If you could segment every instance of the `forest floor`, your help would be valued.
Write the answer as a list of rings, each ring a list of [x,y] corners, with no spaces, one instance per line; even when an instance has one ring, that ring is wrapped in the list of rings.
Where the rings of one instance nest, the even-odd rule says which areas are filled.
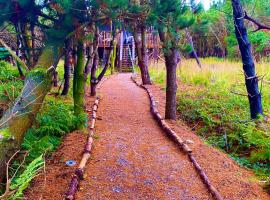
[[[147,93],[132,82],[130,78],[132,74],[117,74],[106,80],[99,91],[101,99],[98,111],[98,119],[96,125],[96,135],[91,159],[86,168],[85,175],[85,180],[81,182],[80,189],[75,199],[169,199],[192,200],[203,200],[212,199],[188,158],[166,135],[159,127],[151,115],[149,101]],[[264,192],[252,172],[241,167],[225,154],[207,145],[181,121],[167,121],[170,125],[183,140],[192,140],[190,145],[199,163],[205,171],[213,185],[218,189],[224,199],[233,200],[260,200],[269,199],[269,195]],[[67,168],[64,161],[71,160],[79,162],[86,140],[86,134],[79,132],[68,134],[59,148],[47,162],[45,172],[35,178],[30,187],[26,192],[24,198],[33,200],[38,199],[56,200],[63,199],[73,172],[76,166]],[[158,102],[159,111],[164,115],[165,95],[159,86],[149,86]],[[87,110],[91,110],[95,98],[87,97]]]

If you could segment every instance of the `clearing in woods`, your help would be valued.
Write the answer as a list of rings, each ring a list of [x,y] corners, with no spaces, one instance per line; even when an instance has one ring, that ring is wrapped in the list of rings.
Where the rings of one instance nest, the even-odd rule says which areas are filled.
[[[147,93],[132,82],[130,78],[132,74],[117,74],[106,80],[99,91],[101,98],[96,126],[96,137],[91,159],[86,167],[85,180],[81,182],[79,191],[76,195],[76,199],[167,199],[193,200],[203,200],[212,199],[208,191],[186,155],[182,153],[179,149],[165,134],[153,118],[150,112],[149,99]],[[194,141],[189,146],[193,149],[195,156],[213,184],[225,199],[232,200],[266,200],[270,197],[264,192],[251,172],[240,167],[225,154],[205,144],[191,131],[185,125],[175,122],[169,122],[172,128],[185,140]],[[32,187],[28,189],[25,195],[25,199],[37,199],[42,195],[43,199],[63,199],[73,172],[75,168],[65,166],[64,161],[71,159],[79,160],[86,138],[85,134],[72,133],[64,139],[58,151],[54,155],[53,159],[48,162],[46,169],[46,179],[44,183],[44,174],[34,180]],[[149,86],[158,102],[159,111],[164,115],[164,102],[165,94],[156,86]],[[87,106],[90,110],[93,102],[93,98],[87,97]]]

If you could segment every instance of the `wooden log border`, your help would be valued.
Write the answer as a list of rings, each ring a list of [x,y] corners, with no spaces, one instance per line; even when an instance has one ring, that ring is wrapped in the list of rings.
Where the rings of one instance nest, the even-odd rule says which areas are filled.
[[[199,174],[202,181],[205,185],[212,196],[217,200],[223,200],[223,198],[217,190],[211,183],[205,172],[203,170],[195,158],[193,153],[192,151],[186,143],[174,132],[162,117],[160,113],[158,111],[154,97],[150,90],[146,86],[142,85],[136,81],[136,76],[133,75],[131,78],[136,85],[142,88],[147,91],[150,101],[150,110],[153,116],[160,126],[164,131],[167,135],[170,138],[179,145],[180,149],[189,157],[189,159],[193,165],[197,172]]]
[[[98,96],[97,96],[92,109],[92,118],[89,129],[90,129],[85,146],[81,161],[80,160],[79,166],[75,171],[73,175],[72,176],[71,182],[69,183],[69,187],[66,193],[64,194],[66,195],[65,199],[68,200],[74,200],[75,198],[76,193],[77,193],[80,181],[84,179],[84,173],[85,167],[91,155],[91,152],[93,144],[94,131],[97,115],[98,106],[100,101],[100,97]],[[111,76],[112,75],[105,77],[104,77],[98,85],[96,89],[100,89],[104,82],[110,78]]]
[[[92,111],[92,118],[90,127],[90,131],[88,135],[86,144],[85,145],[84,150],[81,161],[80,162],[78,168],[77,168],[72,176],[71,182],[70,182],[68,190],[66,193],[66,195],[65,199],[68,200],[73,200],[75,199],[75,195],[78,190],[79,184],[80,181],[84,179],[84,173],[86,164],[90,157],[93,144],[94,131],[96,120],[97,113],[99,101],[100,101],[100,97],[97,97],[94,103]]]

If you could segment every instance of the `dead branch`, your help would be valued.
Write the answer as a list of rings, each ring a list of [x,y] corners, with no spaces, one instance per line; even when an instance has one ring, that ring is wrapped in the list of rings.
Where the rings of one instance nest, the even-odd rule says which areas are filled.
[[[6,188],[4,194],[0,196],[0,199],[4,199],[3,200],[8,198],[9,196],[15,192],[16,191],[10,191],[10,186],[12,179],[9,179],[9,171],[10,163],[13,159],[20,151],[19,150],[15,152],[11,157],[6,164]]]
[[[237,95],[241,96],[245,96],[245,97],[249,95],[244,94],[234,91],[230,91],[231,93]]]
[[[18,57],[14,51],[10,49],[6,43],[1,39],[0,38],[0,42],[7,50],[12,56],[20,65],[26,69],[26,71],[29,71],[29,69],[25,63]]]
[[[253,23],[257,26],[257,30],[256,28],[253,32],[256,32],[260,30],[269,30],[270,32],[270,26],[266,25],[261,23],[255,19],[249,16],[245,10],[244,19],[245,19]]]

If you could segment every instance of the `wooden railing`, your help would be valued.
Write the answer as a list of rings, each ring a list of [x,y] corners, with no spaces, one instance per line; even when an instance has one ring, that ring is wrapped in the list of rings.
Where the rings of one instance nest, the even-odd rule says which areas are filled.
[[[110,47],[111,35],[111,33],[106,31],[102,31],[101,33],[100,31],[99,42],[98,40],[99,44],[99,47]]]
[[[158,34],[152,32],[148,32],[146,36],[147,48],[151,49],[156,48],[161,48],[160,41]],[[111,37],[111,33],[108,31],[104,31],[100,33],[99,40],[99,47],[104,48],[109,48],[110,46]],[[118,34],[116,38],[117,42],[117,44],[119,44],[120,36],[120,34]]]
[[[160,42],[160,40],[158,34],[154,33],[149,33],[148,31],[146,40],[147,44],[147,48],[151,49],[155,48],[159,48],[161,47]]]

